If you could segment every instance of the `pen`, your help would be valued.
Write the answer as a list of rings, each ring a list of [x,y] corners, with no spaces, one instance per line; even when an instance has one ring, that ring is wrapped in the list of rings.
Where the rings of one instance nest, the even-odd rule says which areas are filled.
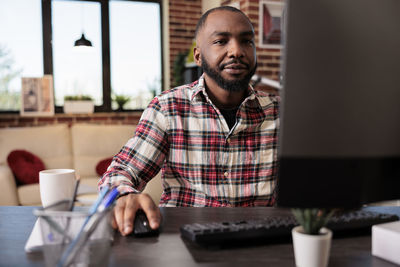
[[[102,202],[104,198],[105,198],[107,194],[110,190],[110,188],[107,184],[105,187],[103,187],[99,194],[99,195],[95,202],[91,207],[89,210],[89,214],[88,217],[90,216],[95,213],[99,206]],[[88,219],[90,218],[86,218]]]
[[[74,240],[70,244],[64,252],[57,266],[67,266],[71,263],[74,258],[76,254],[86,242],[100,221],[104,216],[107,212],[107,208],[111,206],[119,194],[117,188],[113,188],[109,193],[102,198],[93,205],[91,209],[87,218],[82,226],[80,231]],[[110,191],[108,188],[106,192]]]
[[[113,204],[113,203],[119,194],[119,190],[118,192],[117,188],[113,188],[110,193],[106,196],[99,206],[97,210],[98,212],[102,212],[103,211]]]
[[[77,179],[75,182],[74,191],[73,195],[71,199],[70,204],[68,208],[68,211],[72,211],[74,207],[75,200],[77,195],[78,188],[80,183],[80,179]]]
[[[69,203],[69,205],[67,211],[73,211],[77,194],[78,188],[80,183],[80,179],[78,176],[76,182],[75,180],[74,190],[73,194]],[[64,243],[66,239],[71,239],[65,234],[67,233],[63,233],[63,238],[61,243],[64,244]],[[69,217],[66,224],[65,229],[68,229],[69,227],[71,218]]]

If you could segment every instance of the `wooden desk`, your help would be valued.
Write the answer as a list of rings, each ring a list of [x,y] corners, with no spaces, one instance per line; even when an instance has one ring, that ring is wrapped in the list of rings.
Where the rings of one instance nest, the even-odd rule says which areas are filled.
[[[292,243],[276,244],[271,244],[259,246],[214,250],[203,248],[182,239],[179,232],[179,225],[186,223],[229,220],[234,220],[286,214],[290,211],[274,208],[163,208],[162,211],[164,220],[162,233],[158,237],[146,238],[123,237],[117,234],[111,252],[109,266],[147,266],[151,267],[160,266],[166,267],[217,266],[265,266],[294,267],[294,262]],[[28,238],[36,219],[32,213],[33,207],[0,207],[0,266],[43,266],[43,257],[41,253],[24,253],[24,244]],[[372,256],[371,251],[371,236],[365,236],[346,238],[333,238],[329,267],[355,267],[360,266],[387,267],[396,265]],[[390,208],[376,208],[390,213],[400,214],[400,207],[392,207]]]

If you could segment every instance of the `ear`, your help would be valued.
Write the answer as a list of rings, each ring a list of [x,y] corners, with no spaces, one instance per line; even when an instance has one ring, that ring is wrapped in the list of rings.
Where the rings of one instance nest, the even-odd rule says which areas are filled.
[[[195,62],[197,66],[201,67],[201,57],[200,48],[196,46],[193,49],[193,54]]]

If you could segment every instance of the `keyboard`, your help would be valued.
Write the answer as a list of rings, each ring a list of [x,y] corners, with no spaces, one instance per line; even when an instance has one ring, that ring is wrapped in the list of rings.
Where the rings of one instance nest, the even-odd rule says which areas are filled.
[[[200,223],[185,224],[180,227],[181,236],[198,244],[207,246],[251,244],[278,242],[284,240],[290,240],[291,234],[291,230],[298,224],[294,216],[290,215],[283,217],[267,217],[262,219]],[[326,227],[332,230],[335,237],[343,235],[366,234],[370,234],[372,225],[400,220],[398,216],[391,214],[387,214],[368,211],[357,210],[333,215],[330,219]]]

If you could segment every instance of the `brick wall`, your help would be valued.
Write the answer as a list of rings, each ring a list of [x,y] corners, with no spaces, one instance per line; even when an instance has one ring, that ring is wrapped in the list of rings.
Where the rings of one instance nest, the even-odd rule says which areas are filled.
[[[187,53],[191,46],[193,41],[196,25],[201,15],[202,9],[202,0],[169,0],[169,33],[170,59],[171,84],[173,84],[173,64],[177,56],[180,52]]]

